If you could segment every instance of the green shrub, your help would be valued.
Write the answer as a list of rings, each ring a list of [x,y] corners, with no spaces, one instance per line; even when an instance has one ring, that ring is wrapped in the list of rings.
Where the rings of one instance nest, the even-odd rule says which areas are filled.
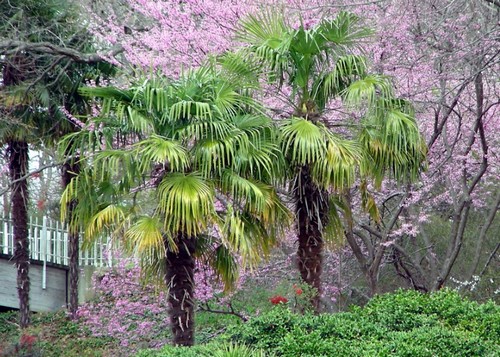
[[[396,293],[376,297],[363,308],[353,308],[351,312],[334,314],[314,315],[298,315],[281,306],[240,326],[230,326],[220,340],[246,344],[280,356],[422,356],[497,356],[500,349],[499,342],[500,308],[492,302],[482,305],[463,299],[455,292],[445,290],[437,293],[426,295],[411,291],[400,291]]]
[[[17,323],[18,321],[18,312],[16,311],[10,311],[6,312],[0,313],[0,334],[6,334],[16,332],[18,329]]]

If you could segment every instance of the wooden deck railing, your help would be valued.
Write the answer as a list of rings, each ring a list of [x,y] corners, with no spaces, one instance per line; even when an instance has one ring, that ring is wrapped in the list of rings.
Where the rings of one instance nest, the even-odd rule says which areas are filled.
[[[68,254],[68,232],[61,223],[44,216],[43,218],[31,218],[28,225],[29,237],[29,249],[31,259],[47,263],[52,263],[67,266],[69,261]],[[81,266],[90,265],[98,267],[112,266],[112,254],[111,243],[109,239],[101,239],[90,249],[84,250],[80,249],[79,263]],[[14,245],[12,220],[5,216],[0,216],[0,253],[8,255],[13,255]]]

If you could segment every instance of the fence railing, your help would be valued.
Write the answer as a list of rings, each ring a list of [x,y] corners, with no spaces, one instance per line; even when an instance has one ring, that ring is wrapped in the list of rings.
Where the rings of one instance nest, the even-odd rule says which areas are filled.
[[[63,265],[68,265],[69,261],[68,252],[68,232],[64,225],[57,221],[44,216],[43,218],[35,217],[30,217],[28,228],[30,258],[45,263],[53,263]],[[112,249],[110,239],[101,238],[89,249],[84,250],[80,248],[79,259],[80,266],[89,265],[99,267],[112,266]],[[13,255],[14,251],[14,240],[12,219],[5,216],[0,216],[0,253],[9,255]]]

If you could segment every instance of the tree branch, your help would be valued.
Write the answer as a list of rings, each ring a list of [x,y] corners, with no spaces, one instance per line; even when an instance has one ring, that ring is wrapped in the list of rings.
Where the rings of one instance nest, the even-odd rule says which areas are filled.
[[[63,56],[80,63],[86,63],[109,62],[108,58],[113,57],[125,51],[121,45],[111,48],[108,53],[104,54],[92,53],[83,53],[71,48],[57,46],[48,42],[27,42],[15,40],[4,40],[0,42],[0,54],[6,56],[12,55],[21,52],[32,52],[50,55]]]
[[[500,8],[500,1],[498,0],[483,0],[485,1],[491,4],[492,4],[497,7]]]
[[[25,180],[31,176],[35,174],[39,173],[49,168],[60,166],[63,164],[61,163],[51,163],[53,164],[49,164],[42,166],[36,170],[32,171],[21,177],[17,179],[12,181],[9,183],[9,187],[4,189],[0,191],[0,196],[4,195],[6,193],[10,190],[10,186],[15,183]]]
[[[218,314],[232,315],[237,317],[241,319],[244,322],[248,321],[248,318],[241,314],[235,311],[232,305],[233,304],[229,304],[229,309],[231,310],[215,310],[211,308],[208,302],[203,305],[200,305],[198,309],[200,311],[208,312]]]

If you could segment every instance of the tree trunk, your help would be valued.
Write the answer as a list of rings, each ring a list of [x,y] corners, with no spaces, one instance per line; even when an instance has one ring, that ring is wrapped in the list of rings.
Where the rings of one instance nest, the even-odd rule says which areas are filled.
[[[30,291],[29,266],[29,250],[28,227],[28,188],[27,179],[20,179],[28,173],[28,157],[29,151],[27,143],[23,141],[11,140],[8,144],[7,152],[9,160],[9,168],[11,181],[13,182],[11,186],[11,201],[14,239],[14,259],[17,270],[17,287],[19,300],[20,318],[20,327],[24,328],[28,326],[30,322],[29,291]]]
[[[78,307],[78,291],[79,269],[79,233],[78,228],[73,227],[71,223],[74,209],[77,203],[76,200],[72,200],[68,205],[68,215],[67,219],[68,227],[68,241],[69,263],[69,301],[68,308],[71,318],[75,320]],[[76,177],[80,173],[80,168],[79,164],[68,161],[62,166],[62,178],[63,188],[66,188],[70,183],[72,178]]]
[[[295,183],[294,192],[296,203],[296,208],[298,235],[298,249],[297,253],[298,259],[298,269],[304,282],[317,291],[311,298],[311,303],[313,308],[316,313],[320,313],[321,281],[323,250],[324,245],[322,232],[324,227],[327,223],[328,207],[328,198],[327,193],[316,186],[312,180],[309,166],[304,166],[300,168],[300,172]]]
[[[179,233],[178,246],[178,252],[173,252],[167,248],[166,261],[166,282],[169,289],[169,294],[168,299],[170,307],[170,318],[174,345],[191,346],[194,344],[194,278],[195,260],[194,256],[195,250],[195,238],[189,238]]]

